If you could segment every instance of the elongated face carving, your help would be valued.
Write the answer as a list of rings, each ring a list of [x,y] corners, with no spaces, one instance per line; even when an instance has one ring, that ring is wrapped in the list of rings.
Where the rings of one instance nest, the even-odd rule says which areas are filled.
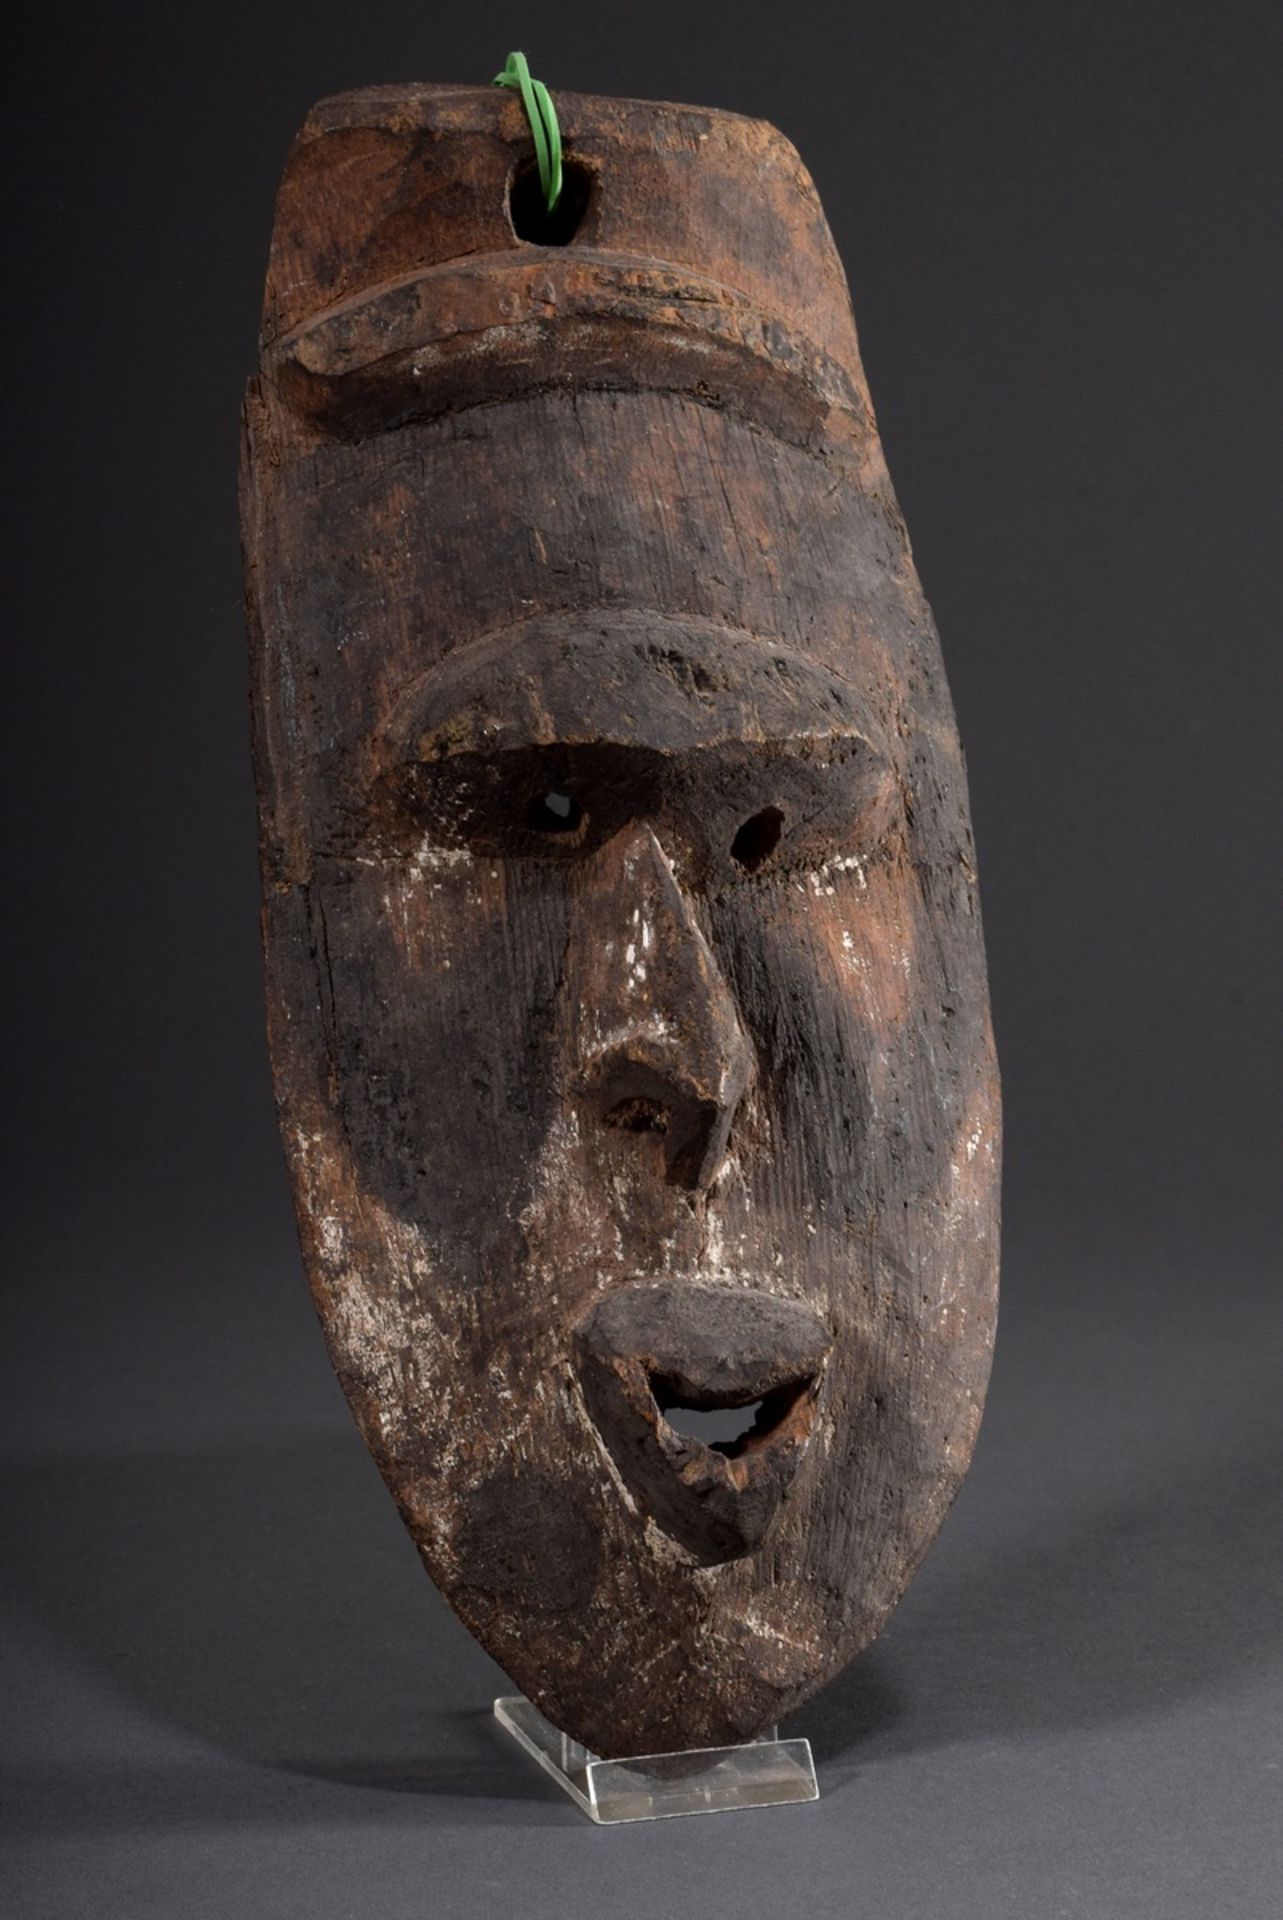
[[[836,260],[797,157],[769,128],[692,110],[568,99],[590,210],[569,247],[530,246],[507,226],[505,183],[523,148],[515,103],[483,93],[390,89],[326,104],[303,132],[282,191],[262,369],[248,397],[245,503],[272,1052],[309,1276],[341,1382],[431,1575],[472,1630],[549,1717],[602,1752],[648,1751],[746,1738],[813,1693],[878,1630],[930,1542],[969,1461],[988,1372],[996,1273],[997,1096],[962,769],[934,636],[879,455]],[[756,255],[720,257],[736,175],[753,202]],[[681,251],[659,252],[665,206],[686,208]],[[337,233],[327,178],[351,198]]]

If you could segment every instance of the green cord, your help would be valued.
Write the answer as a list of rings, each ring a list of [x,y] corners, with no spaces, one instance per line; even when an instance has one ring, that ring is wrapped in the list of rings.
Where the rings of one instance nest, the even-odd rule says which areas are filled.
[[[493,84],[520,90],[533,136],[540,179],[548,211],[552,213],[560,196],[562,185],[562,156],[561,137],[556,112],[546,86],[531,77],[525,55],[519,51],[509,54],[504,70],[496,76]]]

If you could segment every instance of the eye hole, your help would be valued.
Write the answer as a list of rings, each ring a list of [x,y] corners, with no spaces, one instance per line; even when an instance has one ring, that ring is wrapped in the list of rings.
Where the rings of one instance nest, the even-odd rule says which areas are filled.
[[[784,814],[777,807],[767,807],[751,817],[742,824],[735,835],[731,848],[732,857],[747,872],[756,872],[774,851],[779,841],[784,823]]]
[[[531,803],[527,816],[527,824],[532,830],[547,834],[572,834],[578,831],[585,817],[582,808],[573,796],[564,792],[550,791]]]

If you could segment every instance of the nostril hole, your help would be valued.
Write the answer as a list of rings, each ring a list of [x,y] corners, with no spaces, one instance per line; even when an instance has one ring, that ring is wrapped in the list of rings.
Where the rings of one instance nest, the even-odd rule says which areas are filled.
[[[669,1116],[666,1108],[658,1102],[640,1097],[619,1101],[605,1116],[606,1124],[628,1132],[665,1134],[668,1128]]]
[[[577,832],[584,819],[583,809],[573,796],[559,791],[549,791],[532,802],[527,813],[527,824],[532,830],[543,833],[570,834]]]
[[[784,821],[783,813],[777,807],[767,807],[744,822],[737,831],[731,846],[731,853],[736,862],[747,871],[752,872],[761,867],[774,851],[780,839]]]
[[[516,169],[509,188],[508,209],[513,230],[519,240],[540,246],[565,246],[572,240],[583,219],[592,195],[594,180],[592,169],[563,151],[561,192],[551,213],[547,207],[537,165],[533,158],[525,161]]]

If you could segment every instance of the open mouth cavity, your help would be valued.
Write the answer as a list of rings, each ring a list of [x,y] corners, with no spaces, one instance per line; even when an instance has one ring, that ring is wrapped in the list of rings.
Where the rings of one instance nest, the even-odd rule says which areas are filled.
[[[603,1298],[578,1328],[578,1371],[588,1410],[633,1499],[645,1515],[707,1565],[739,1557],[761,1546],[807,1449],[832,1335],[811,1306],[744,1286],[676,1281],[626,1284]]]
[[[710,1401],[707,1396],[685,1396],[673,1382],[662,1375],[650,1375],[650,1389],[660,1415],[675,1434],[698,1443],[728,1459],[736,1459],[777,1431],[814,1383],[812,1379],[792,1383],[760,1397],[727,1401]]]

